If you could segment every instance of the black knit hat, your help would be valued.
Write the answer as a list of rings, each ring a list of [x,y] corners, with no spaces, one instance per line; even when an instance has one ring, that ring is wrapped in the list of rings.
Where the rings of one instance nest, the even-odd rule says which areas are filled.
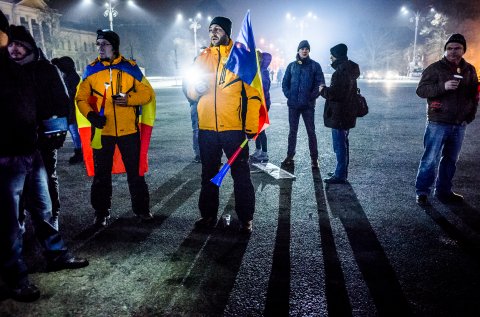
[[[119,38],[118,34],[108,29],[103,29],[105,30],[97,30],[97,40],[100,39],[104,39],[108,41],[112,46],[113,50],[117,53],[119,53],[120,38]]]
[[[2,11],[0,9],[0,31],[7,33],[9,26],[8,20]]]
[[[331,48],[330,51],[331,55],[335,57],[336,58],[346,57],[348,49],[346,45],[342,43],[339,44]]]
[[[232,21],[228,18],[219,16],[214,18],[213,18],[211,22],[210,23],[210,27],[212,24],[216,24],[220,26],[226,33],[230,39],[232,26]]]
[[[37,48],[35,41],[29,31],[23,26],[10,25],[9,30],[8,37],[9,35],[9,44],[13,42],[16,42],[20,44],[30,51],[32,51]]]
[[[462,45],[464,49],[464,52],[466,52],[467,47],[465,38],[464,37],[462,34],[452,34],[448,39],[444,47],[444,50],[446,50],[446,46],[450,43],[455,42],[453,43],[458,43]]]
[[[310,45],[308,41],[306,40],[302,40],[299,44],[297,50],[298,51],[303,48],[308,48],[306,49],[310,50]]]

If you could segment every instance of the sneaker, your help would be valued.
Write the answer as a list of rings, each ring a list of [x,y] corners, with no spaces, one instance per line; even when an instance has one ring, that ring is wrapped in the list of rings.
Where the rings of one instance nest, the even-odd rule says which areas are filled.
[[[239,229],[240,233],[249,234],[253,231],[253,223],[251,219],[250,221],[241,223],[240,227]]]
[[[94,225],[100,227],[105,227],[107,224],[107,220],[111,217],[109,216],[97,215],[95,216]]]
[[[20,302],[32,302],[37,300],[40,296],[40,292],[38,288],[27,280],[24,281],[19,283],[10,289],[10,297],[14,300]]]
[[[335,173],[333,172],[329,172],[328,171],[327,176],[331,177],[335,175]]]
[[[287,156],[281,164],[284,165],[292,165],[294,164],[294,160],[293,157],[289,156]]]
[[[334,175],[328,178],[325,178],[324,181],[327,184],[345,184],[347,181],[344,179],[338,178]]]
[[[85,267],[89,265],[89,263],[87,259],[81,258],[76,257],[68,253],[66,254],[58,257],[54,260],[52,260],[47,262],[47,271],[51,272],[58,271],[66,269],[77,269]]]
[[[151,212],[149,212],[145,213],[137,214],[138,217],[144,222],[149,222],[153,220],[154,218]]]
[[[259,162],[264,163],[268,162],[269,161],[269,157],[267,152],[262,151],[260,155],[257,158]]]
[[[74,150],[74,154],[73,156],[69,158],[69,164],[71,164],[71,165],[83,162],[83,158],[82,149],[76,149]]]
[[[449,192],[451,193],[443,194],[435,193],[435,197],[441,202],[444,204],[461,204],[464,200],[463,196],[454,192]]]
[[[256,149],[254,153],[251,155],[250,156],[251,159],[258,159],[258,157],[260,157],[262,153],[262,150],[260,149]]]
[[[214,217],[209,217],[205,218],[201,218],[196,221],[194,225],[196,229],[210,229],[214,227],[217,221],[218,220]]]
[[[431,206],[431,205],[428,199],[428,196],[424,194],[421,194],[416,196],[416,202],[419,206],[424,207]]]

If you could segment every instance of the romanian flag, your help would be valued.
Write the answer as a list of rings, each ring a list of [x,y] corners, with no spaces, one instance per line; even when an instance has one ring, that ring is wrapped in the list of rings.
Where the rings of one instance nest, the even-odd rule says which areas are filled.
[[[148,151],[156,113],[156,102],[154,93],[149,103],[140,107],[140,113],[138,127],[140,134],[140,151],[139,174],[142,177],[148,170]],[[76,113],[77,123],[81,140],[84,159],[88,176],[94,176],[93,150],[90,145],[92,131],[90,122],[80,112],[76,106]],[[112,67],[126,72],[131,75],[137,80],[153,89],[147,79],[141,72],[138,65],[123,60],[120,64],[112,65]],[[114,154],[112,173],[116,174],[125,173],[125,169],[118,146],[116,146]],[[108,68],[101,63],[97,63],[93,66],[88,64],[82,79],[84,79],[93,74]]]
[[[263,89],[260,66],[257,55],[254,37],[250,17],[250,11],[248,11],[244,19],[238,36],[232,48],[224,68],[226,68],[240,77],[242,81],[254,88],[259,92],[262,99],[262,107],[260,107],[260,112],[258,130],[257,134],[267,128],[270,124],[267,111]]]

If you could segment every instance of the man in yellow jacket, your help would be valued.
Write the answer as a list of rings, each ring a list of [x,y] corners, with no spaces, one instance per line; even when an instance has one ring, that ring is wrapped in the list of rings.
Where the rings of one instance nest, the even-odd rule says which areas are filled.
[[[211,228],[216,224],[219,204],[219,187],[209,181],[218,173],[223,151],[229,159],[246,137],[253,137],[258,129],[261,98],[257,90],[245,83],[235,74],[226,69],[225,65],[233,44],[230,38],[232,24],[229,18],[221,17],[215,17],[211,22],[209,28],[209,36],[212,44],[202,52],[195,61],[194,66],[201,75],[197,81],[190,82],[187,87],[188,97],[192,100],[198,100],[199,139],[200,153],[202,165],[202,183],[199,201],[199,206],[201,217],[196,223],[196,227]],[[231,172],[234,183],[235,207],[241,226],[241,231],[247,233],[252,232],[252,222],[255,205],[254,189],[250,177],[250,171],[248,163],[248,145],[231,166]]]
[[[131,198],[133,212],[143,220],[147,221],[153,219],[149,206],[149,192],[141,167],[141,146],[139,118],[139,106],[145,105],[155,99],[153,90],[144,77],[136,63],[125,58],[119,52],[120,39],[116,33],[110,30],[98,30],[96,43],[99,54],[98,58],[87,67],[77,91],[76,100],[77,106],[81,114],[87,118],[95,132],[101,134],[101,145],[93,147],[94,177],[91,189],[91,202],[95,212],[95,225],[105,226],[110,214],[112,191],[112,170],[115,148],[118,147],[125,167]]]

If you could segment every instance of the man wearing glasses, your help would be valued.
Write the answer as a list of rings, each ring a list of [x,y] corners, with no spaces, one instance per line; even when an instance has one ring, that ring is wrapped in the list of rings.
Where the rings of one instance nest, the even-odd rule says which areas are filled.
[[[98,58],[87,66],[77,92],[76,101],[80,113],[87,118],[92,127],[90,131],[100,139],[100,144],[92,145],[93,151],[93,159],[86,159],[87,171],[93,167],[94,178],[91,189],[91,204],[95,211],[95,226],[105,226],[110,215],[112,191],[112,168],[114,161],[114,153],[118,147],[125,168],[117,172],[126,171],[133,212],[143,221],[153,220],[149,207],[149,192],[144,176],[146,169],[146,150],[144,146],[145,136],[149,139],[155,114],[155,98],[153,90],[135,62],[127,59],[119,53],[120,38],[116,33],[110,30],[98,30],[96,43],[98,50]],[[90,138],[81,132],[83,147],[90,147]],[[144,118],[152,119],[152,123],[146,131],[143,123]]]

